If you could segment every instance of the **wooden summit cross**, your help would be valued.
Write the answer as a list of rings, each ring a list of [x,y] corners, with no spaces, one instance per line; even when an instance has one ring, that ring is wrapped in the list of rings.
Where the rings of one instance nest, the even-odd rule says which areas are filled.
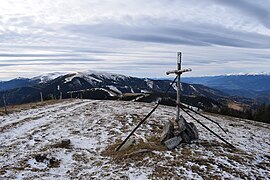
[[[181,106],[180,95],[181,89],[180,78],[183,73],[192,71],[190,70],[192,69],[181,69],[181,57],[182,53],[181,52],[177,52],[177,69],[175,70],[166,72],[167,75],[172,74],[176,74],[177,78],[177,94],[176,109],[177,107],[176,119],[177,129],[174,125],[173,122],[169,121],[164,125],[163,132],[161,138],[161,142],[165,144],[166,145],[168,149],[172,149],[179,145],[181,143],[189,143],[193,140],[198,139],[198,131],[196,127],[193,123],[188,123],[181,114],[180,110]]]
[[[177,70],[170,71],[166,72],[167,75],[172,74],[176,74],[177,78],[177,99],[176,103],[177,109],[176,120],[177,124],[181,126],[182,128],[184,124],[183,118],[179,118],[181,117],[180,111],[180,107],[181,103],[180,98],[181,87],[180,78],[182,74],[182,73],[187,72],[193,71],[189,68],[190,69],[185,69],[181,70],[181,57],[182,53],[181,52],[177,52]]]
[[[190,111],[216,124],[221,129],[226,133],[226,132],[218,123],[206,116],[181,103],[180,98],[180,93],[181,89],[180,78],[183,73],[192,71],[189,69],[185,69],[181,70],[181,57],[182,53],[177,51],[177,69],[175,70],[166,72],[167,75],[172,74],[176,74],[175,78],[168,88],[165,92],[166,96],[170,89],[177,79],[177,98],[176,107],[177,105],[176,123],[174,123],[178,126],[174,126],[173,122],[169,121],[164,124],[163,131],[161,137],[161,141],[168,149],[172,149],[182,143],[189,143],[193,140],[199,139],[198,131],[194,123],[188,123],[180,113],[180,109],[202,126],[228,145],[233,148],[236,148],[223,138],[209,128],[196,118],[191,115]],[[121,143],[115,150],[118,151],[124,150],[134,143],[134,139],[130,137],[135,133],[135,132],[151,115],[158,107],[162,101],[158,101],[158,103],[153,108],[139,123],[129,134]]]

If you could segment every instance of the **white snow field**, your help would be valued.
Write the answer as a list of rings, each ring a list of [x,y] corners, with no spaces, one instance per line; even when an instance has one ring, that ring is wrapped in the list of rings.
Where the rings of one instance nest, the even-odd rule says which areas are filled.
[[[152,108],[154,104],[118,101],[78,100],[79,99],[61,101],[59,103],[13,113],[6,116],[0,116],[0,179],[270,179],[270,125],[241,119],[216,115],[207,115],[219,123],[227,130],[228,135],[221,131],[215,124],[200,118],[203,123],[237,147],[236,149],[232,149],[195,122],[200,133],[200,139],[190,144],[184,144],[173,150],[169,151],[159,144],[159,140],[164,122],[175,119],[175,107],[160,106],[136,132],[135,137],[137,143],[129,150],[121,152],[114,152],[114,149]],[[188,116],[184,114],[187,121],[194,122]]]

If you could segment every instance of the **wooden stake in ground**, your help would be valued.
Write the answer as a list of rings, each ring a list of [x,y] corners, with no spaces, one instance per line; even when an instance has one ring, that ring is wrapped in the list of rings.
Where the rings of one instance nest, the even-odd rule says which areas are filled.
[[[59,92],[59,100],[62,100],[62,93],[60,89],[60,84],[59,86],[58,84],[57,89]]]
[[[3,95],[3,99],[5,111],[5,114],[8,114],[7,108],[6,99],[5,95]]]
[[[43,96],[42,92],[40,92],[40,97],[42,103],[43,101]]]

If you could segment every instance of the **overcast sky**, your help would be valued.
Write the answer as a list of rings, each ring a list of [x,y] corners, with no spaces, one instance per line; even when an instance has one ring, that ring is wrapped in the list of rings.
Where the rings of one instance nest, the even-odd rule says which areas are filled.
[[[182,0],[1,0],[0,11],[0,80],[5,80],[17,77],[32,77],[43,73],[54,72],[97,70],[141,77],[165,77],[165,72],[175,68],[177,50],[183,53],[182,59],[183,68],[193,68],[192,72],[185,74],[185,76],[199,76],[246,72],[270,72],[270,0]]]

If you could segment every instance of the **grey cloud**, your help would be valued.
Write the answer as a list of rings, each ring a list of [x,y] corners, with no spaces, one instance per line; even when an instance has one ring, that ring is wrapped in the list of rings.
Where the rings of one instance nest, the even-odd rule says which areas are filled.
[[[268,68],[269,60],[270,36],[248,32],[251,25],[259,23],[269,28],[270,21],[269,12],[270,7],[269,0],[252,1],[248,0],[207,0],[203,1],[193,0],[188,1],[182,0],[161,0],[146,2],[141,0],[137,2],[126,2],[133,8],[143,8],[136,13],[123,11],[112,1],[112,13],[103,17],[103,13],[93,20],[97,23],[88,26],[87,22],[92,23],[92,17],[99,14],[91,13],[91,19],[87,19],[88,14],[78,12],[82,16],[86,16],[85,21],[67,21],[58,17],[51,16],[56,22],[45,21],[47,13],[35,17],[30,14],[20,14],[6,15],[3,19],[0,14],[0,25],[4,27],[0,36],[1,41],[0,54],[0,65],[0,73],[11,70],[15,71],[12,76],[17,76],[16,70],[26,66],[26,70],[39,72],[45,69],[55,71],[59,69],[85,69],[96,68],[111,71],[116,70],[122,73],[143,75],[155,73],[163,75],[165,71],[175,67],[175,51],[180,50],[185,53],[183,64],[192,67],[200,67],[199,73],[215,73],[224,69],[232,67],[241,72],[242,66],[256,68],[261,71]],[[268,33],[266,28],[260,26],[251,30]],[[217,6],[223,11],[214,18]],[[225,19],[228,24],[224,25],[216,20]],[[181,13],[172,10],[181,10],[182,7],[187,8]],[[114,8],[119,8],[120,13],[115,14]],[[104,3],[97,2],[102,9]],[[249,25],[245,25],[244,21],[249,21]],[[242,21],[235,26],[237,20]],[[187,18],[181,16],[187,13]],[[192,8],[193,15],[188,8]],[[144,5],[148,7],[144,10]],[[70,24],[72,22],[78,24]],[[217,23],[215,25],[209,23]]]
[[[186,24],[182,27],[175,27],[167,28],[161,27],[160,30],[161,32],[166,34],[170,34],[176,37],[182,36],[183,37],[187,39],[193,39],[194,42],[202,42],[209,45],[218,45],[236,47],[240,47],[263,48],[268,48],[270,47],[269,40],[270,42],[270,37],[268,36],[262,35],[255,33],[244,32],[232,30],[219,26],[207,24],[193,24],[189,23],[187,24]]]
[[[8,19],[7,23],[10,24],[24,26],[33,26],[35,23],[34,17],[32,16],[21,16],[17,17],[12,17]]]
[[[51,59],[45,58],[47,59],[41,58],[39,59],[32,59],[16,60],[0,60],[0,64],[2,62],[35,62],[48,61],[59,62],[63,63],[68,62],[76,62],[76,61],[80,62],[82,61],[87,62],[91,63],[89,62],[101,62],[106,60],[102,59],[92,58],[87,59],[79,58],[65,58],[55,59]]]
[[[39,65],[43,66],[44,64],[44,66],[51,65],[49,66],[58,65],[84,65],[91,64],[94,62],[85,61],[84,63],[83,61],[77,62],[59,62],[53,61],[55,62],[42,62],[27,64],[21,62],[19,63],[14,64],[8,63],[3,63],[5,64],[0,63],[0,67],[15,66],[15,67],[20,66],[35,66]]]
[[[185,63],[188,65],[203,65],[213,63],[220,63],[220,60],[206,59],[202,59],[198,60],[195,61],[194,60],[192,61],[188,61],[188,59]]]
[[[260,21],[265,27],[270,28],[270,2],[261,0],[260,1],[248,0],[214,0],[215,2],[231,7],[240,11],[250,16],[254,17]]]
[[[125,40],[159,43],[172,44],[177,44],[197,46],[204,46],[219,45],[233,47],[260,48],[270,48],[270,36],[262,35],[257,33],[245,32],[228,29],[220,26],[207,24],[191,23],[177,23],[180,25],[169,25],[165,26],[161,25],[155,25],[127,26],[115,23],[109,22],[111,23],[106,23],[94,25],[74,25],[66,26],[65,29],[71,32],[80,34],[89,35],[93,34],[107,37]]]
[[[18,53],[14,54],[0,53],[0,57],[61,57],[65,56],[63,57],[68,56],[77,56],[74,54],[22,54]]]
[[[84,47],[75,47],[71,45],[73,44],[66,44],[65,46],[61,45],[61,46],[52,45],[48,46],[44,45],[43,46],[31,45],[11,45],[13,46],[7,45],[3,47],[0,47],[0,50],[6,51],[6,49],[18,49],[18,51],[25,50],[44,50],[49,51],[54,53],[56,54],[49,54],[49,56],[57,55],[65,55],[72,56],[73,52],[75,57],[76,56],[79,54],[86,54],[84,53],[91,54],[102,54],[107,53],[111,54],[118,53],[117,51],[103,50],[101,48],[89,47],[90,48]],[[18,56],[22,55],[23,56],[25,54],[14,52],[13,51],[14,56]],[[4,57],[7,53],[2,53]],[[29,54],[30,57],[33,54]]]
[[[145,42],[163,43],[170,44],[180,44],[189,45],[200,46],[204,46],[209,45],[209,44],[198,41],[195,41],[187,39],[180,37],[172,37],[164,35],[158,34],[154,35],[150,34],[124,34],[120,35],[115,35],[112,37],[125,40],[129,40]]]
[[[176,63],[170,62],[148,62],[142,61],[144,62],[139,61],[141,62],[134,63],[132,64],[136,64],[140,66],[150,66],[148,67],[157,66],[166,66],[173,65]]]

